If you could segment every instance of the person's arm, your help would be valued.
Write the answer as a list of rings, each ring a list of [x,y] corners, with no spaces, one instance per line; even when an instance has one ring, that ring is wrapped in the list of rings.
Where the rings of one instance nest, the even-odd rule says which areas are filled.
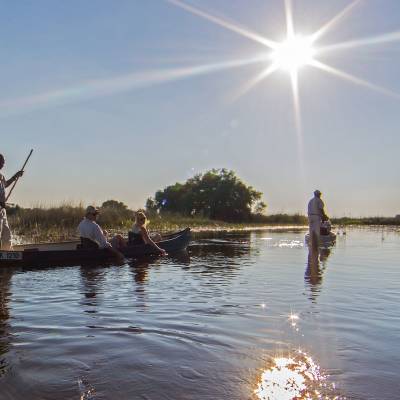
[[[0,194],[0,210],[4,209],[6,206],[6,199],[4,191],[3,190]]]
[[[5,186],[6,188],[10,186],[14,181],[23,175],[24,171],[20,170],[22,171],[19,171],[13,176],[9,179],[5,181]]]
[[[322,200],[320,200],[320,209],[321,213],[322,221],[326,221],[330,219],[329,218],[325,211],[325,206]]]
[[[103,232],[103,231],[98,224],[94,224],[94,238],[97,243],[98,243],[100,248],[107,248],[111,247],[111,245],[107,240]]]
[[[1,190],[0,195],[0,210],[4,208],[5,208],[5,194],[4,190]]]
[[[112,247],[112,245],[108,242],[106,237],[103,232],[103,231],[98,224],[95,224],[94,236],[100,248],[109,250],[111,252],[115,255],[117,259],[121,262],[125,259],[122,253]]]
[[[145,227],[141,227],[141,231],[142,237],[144,241],[146,244],[150,244],[152,246],[157,250],[164,256],[167,255],[166,251],[158,246],[150,237]]]

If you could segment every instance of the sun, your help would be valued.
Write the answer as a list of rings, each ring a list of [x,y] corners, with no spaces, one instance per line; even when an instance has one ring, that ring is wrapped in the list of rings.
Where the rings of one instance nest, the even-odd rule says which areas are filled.
[[[282,69],[289,72],[294,72],[304,66],[312,63],[316,52],[312,45],[312,39],[298,35],[294,35],[283,42],[279,43],[274,50],[272,54],[272,59],[279,69]]]

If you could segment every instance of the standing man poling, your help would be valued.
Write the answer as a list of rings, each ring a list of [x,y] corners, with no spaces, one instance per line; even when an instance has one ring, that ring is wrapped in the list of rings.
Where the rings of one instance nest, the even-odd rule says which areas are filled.
[[[11,232],[8,223],[6,209],[6,194],[5,189],[10,186],[13,182],[23,175],[23,171],[18,171],[13,177],[8,180],[0,173],[0,250],[11,250]],[[0,170],[4,167],[5,161],[4,156],[0,153]]]
[[[324,204],[320,197],[322,193],[318,190],[314,190],[314,197],[309,201],[308,206],[308,211],[309,231],[311,242],[313,245],[318,243],[322,221],[325,221],[329,219],[324,209]]]

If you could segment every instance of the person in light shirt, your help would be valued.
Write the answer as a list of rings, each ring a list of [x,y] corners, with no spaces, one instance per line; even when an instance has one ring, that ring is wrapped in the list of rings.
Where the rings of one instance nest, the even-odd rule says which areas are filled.
[[[96,220],[99,213],[99,209],[95,207],[90,205],[86,210],[85,217],[78,226],[78,232],[82,242],[83,248],[93,248],[108,249],[115,254],[118,258],[123,259],[123,255],[116,249],[123,247],[123,243],[118,242],[120,237],[111,239],[115,247],[107,240],[106,232],[97,224]]]
[[[308,206],[308,212],[309,230],[310,238],[312,239],[312,243],[317,243],[320,235],[320,230],[322,221],[325,221],[329,219],[325,212],[324,208],[324,204],[321,198],[322,193],[318,190],[314,190],[314,197],[309,201]]]
[[[23,171],[19,171],[12,177],[8,181],[0,172],[0,250],[12,250],[12,237],[10,228],[8,223],[6,209],[6,193],[5,189],[11,185],[14,181],[23,175]],[[4,156],[0,153],[0,170],[4,167],[5,161]]]

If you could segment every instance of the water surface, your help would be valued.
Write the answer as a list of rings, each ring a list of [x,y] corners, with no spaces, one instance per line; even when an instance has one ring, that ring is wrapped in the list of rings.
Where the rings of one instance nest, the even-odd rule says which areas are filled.
[[[231,233],[196,238],[188,252],[162,259],[158,258],[133,261],[122,266],[78,266],[51,268],[0,269],[0,399],[278,399],[292,398],[289,389],[270,385],[276,374],[303,368],[310,378],[305,384],[309,398],[318,398],[317,390],[323,398],[372,399],[399,399],[400,385],[398,377],[400,332],[399,289],[400,233],[393,231],[354,229],[339,237],[333,248],[311,254],[303,243],[304,232],[270,232],[266,231]]]

